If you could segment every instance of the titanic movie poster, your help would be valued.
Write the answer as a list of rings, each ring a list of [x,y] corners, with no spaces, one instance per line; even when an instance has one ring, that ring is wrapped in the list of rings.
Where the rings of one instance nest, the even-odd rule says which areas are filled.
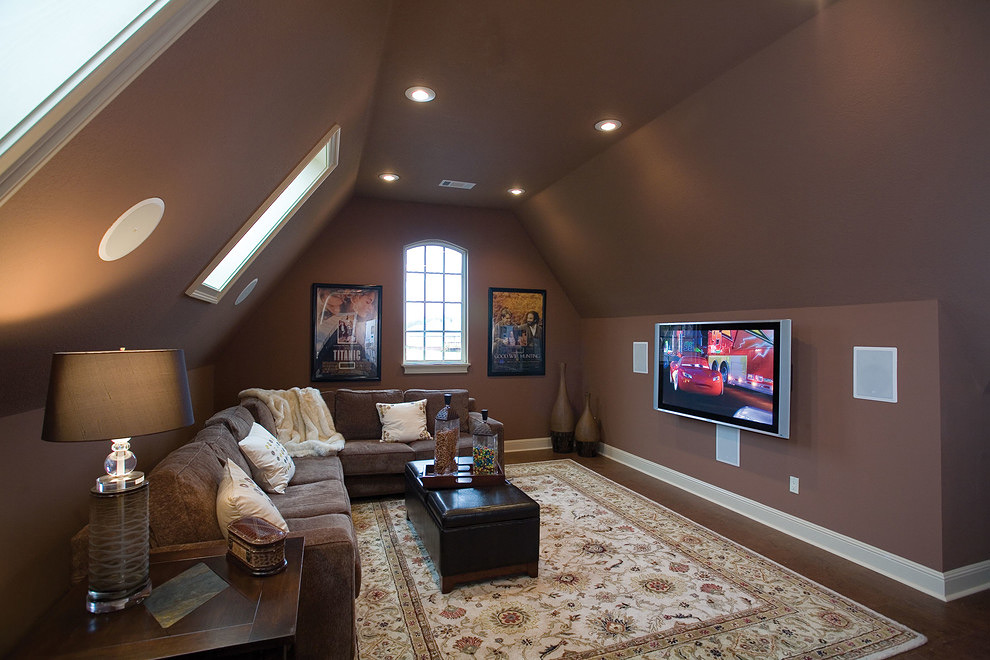
[[[488,376],[544,375],[546,354],[545,325],[546,290],[489,288],[489,315],[490,337],[488,356]]]
[[[311,381],[363,380],[380,381],[380,323],[382,286],[314,284],[312,288],[312,346]]]

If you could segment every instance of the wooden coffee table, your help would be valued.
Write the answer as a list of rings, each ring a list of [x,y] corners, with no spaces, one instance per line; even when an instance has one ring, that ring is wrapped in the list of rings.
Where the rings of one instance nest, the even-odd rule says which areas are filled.
[[[104,614],[90,614],[86,609],[86,582],[78,583],[44,615],[18,646],[11,657],[24,658],[71,656],[75,658],[163,658],[192,653],[224,650],[262,654],[270,650],[275,657],[284,657],[294,643],[303,555],[303,538],[286,539],[285,553],[289,564],[283,572],[268,577],[254,577],[226,557],[226,544],[220,541],[206,549],[153,553],[150,567],[153,589],[202,562],[229,586],[167,628],[163,628],[143,603],[122,611]]]

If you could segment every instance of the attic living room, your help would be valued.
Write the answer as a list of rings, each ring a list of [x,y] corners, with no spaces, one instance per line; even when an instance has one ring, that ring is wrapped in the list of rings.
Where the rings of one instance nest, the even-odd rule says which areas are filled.
[[[178,348],[183,354],[193,423],[132,439],[138,470],[149,476],[249,389],[463,390],[501,426],[506,477],[540,505],[539,572],[481,580],[441,593],[400,494],[343,497],[359,563],[353,600],[341,593],[300,593],[295,655],[316,655],[333,627],[305,609],[317,601],[344,603],[357,657],[615,657],[623,649],[649,657],[985,657],[990,639],[990,449],[990,347],[979,343],[990,323],[990,282],[985,265],[990,203],[990,4],[980,0],[662,0],[473,3],[405,0],[175,0],[135,4],[145,23],[59,103],[10,111],[0,151],[0,428],[17,502],[2,514],[10,546],[0,576],[3,593],[0,655],[36,656],[22,646],[73,585],[72,564],[109,443],[43,441],[55,353]],[[725,446],[721,425],[657,410],[654,386],[672,375],[654,334],[657,323],[764,321],[791,321],[789,432],[783,437],[742,428]],[[418,365],[407,349],[405,249],[423,241],[455,246],[466,255],[459,365]],[[363,381],[313,380],[314,284],[380,287],[378,375]],[[492,289],[543,291],[543,371],[490,375]],[[255,255],[209,301],[187,293],[306,166],[326,152],[329,165]],[[68,8],[55,1],[0,9],[0,32],[35,51],[8,52],[8,61],[47,63],[55,50],[39,36]],[[552,413],[562,389],[575,419],[589,406],[600,439],[593,456],[552,449]],[[853,354],[860,348],[897,349],[891,400],[856,396]],[[117,219],[146,199],[158,212],[117,256],[102,243]],[[20,89],[35,67],[3,66],[4,90]],[[274,584],[320,556],[308,545]],[[94,616],[99,628],[146,605]],[[418,85],[434,92],[426,103],[409,98]]]

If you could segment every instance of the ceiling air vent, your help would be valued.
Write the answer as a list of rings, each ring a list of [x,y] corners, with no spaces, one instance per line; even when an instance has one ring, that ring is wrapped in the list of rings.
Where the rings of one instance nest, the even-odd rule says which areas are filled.
[[[476,185],[475,183],[452,180],[442,180],[439,185],[440,187],[449,188],[463,189],[468,190],[472,189]]]

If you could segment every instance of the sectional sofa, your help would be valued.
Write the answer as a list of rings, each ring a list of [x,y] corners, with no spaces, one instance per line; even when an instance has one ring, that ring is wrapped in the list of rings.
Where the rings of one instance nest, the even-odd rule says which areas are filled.
[[[351,516],[350,498],[396,494],[404,492],[404,471],[407,461],[433,458],[434,441],[381,442],[382,428],[375,403],[398,403],[425,400],[427,421],[431,435],[433,418],[443,405],[444,392],[452,393],[452,405],[462,419],[459,455],[471,454],[471,425],[482,418],[466,390],[363,390],[341,389],[322,392],[338,432],[345,437],[344,447],[336,455],[294,458],[295,472],[284,493],[268,495],[287,525],[290,534],[306,539],[297,626],[296,649],[297,657],[351,658],[356,648],[354,600],[360,590],[361,560]],[[238,446],[256,422],[274,434],[276,423],[264,402],[249,396],[236,405],[221,411],[209,418],[193,440],[170,453],[150,472],[150,538],[153,552],[214,543],[223,538],[216,512],[217,491],[226,473],[225,464],[231,460],[251,475],[251,467]],[[504,465],[504,430],[501,423],[489,417],[488,423],[499,436],[499,460]]]

